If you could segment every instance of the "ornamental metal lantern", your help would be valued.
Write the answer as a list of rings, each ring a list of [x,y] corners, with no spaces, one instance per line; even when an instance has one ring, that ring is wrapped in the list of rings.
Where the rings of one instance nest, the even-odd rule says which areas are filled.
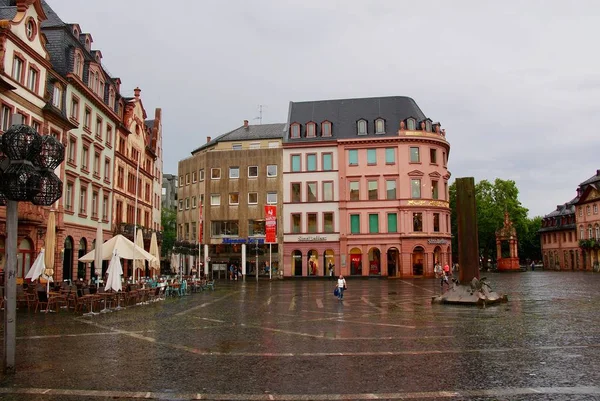
[[[64,160],[65,152],[65,146],[57,140],[53,135],[46,135],[41,137],[41,144],[39,152],[35,157],[34,163],[41,168],[52,170],[56,169]]]
[[[31,178],[32,181],[30,187],[34,187],[38,190],[36,194],[29,198],[34,205],[45,206],[50,206],[60,198],[62,194],[63,184],[53,171],[46,170],[41,170],[38,175]]]
[[[2,136],[2,140],[1,147],[4,154],[12,161],[26,160],[33,161],[33,157],[39,152],[42,141],[41,136],[32,127],[25,125],[12,125]]]
[[[28,201],[39,192],[35,178],[39,176],[39,173],[30,161],[22,160],[18,163],[11,163],[7,170],[4,171],[0,188],[8,200],[19,201]]]

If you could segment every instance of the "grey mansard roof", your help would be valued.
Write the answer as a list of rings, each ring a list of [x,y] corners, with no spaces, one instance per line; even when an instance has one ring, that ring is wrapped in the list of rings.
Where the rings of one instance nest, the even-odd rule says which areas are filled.
[[[307,140],[313,141],[357,138],[357,131],[356,124],[358,120],[363,119],[367,120],[367,137],[378,136],[396,136],[400,126],[400,122],[410,117],[416,118],[417,123],[427,118],[413,99],[409,97],[399,96],[386,97],[359,98],[296,102],[290,102],[289,113],[284,142],[303,142]],[[320,124],[324,121],[332,122],[332,137],[320,137]],[[301,138],[289,139],[289,126],[294,123],[301,123]],[[305,139],[306,127],[307,122],[315,122],[317,126],[317,137]],[[385,121],[385,134],[375,134],[374,121],[382,117]]]
[[[286,124],[280,123],[276,123],[274,124],[250,125],[246,128],[243,126],[215,138],[191,152],[192,154],[212,146],[220,142],[240,141],[244,141],[268,139],[282,139]]]

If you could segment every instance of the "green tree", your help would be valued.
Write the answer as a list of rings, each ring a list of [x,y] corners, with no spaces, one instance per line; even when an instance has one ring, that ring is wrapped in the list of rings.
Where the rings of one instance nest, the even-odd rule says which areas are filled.
[[[162,208],[161,215],[161,223],[163,227],[163,239],[162,243],[161,252],[163,257],[167,257],[172,249],[176,238],[176,225],[177,213],[176,209],[172,208]]]
[[[539,231],[541,227],[542,219],[541,215],[527,220],[527,225],[526,230],[519,238],[519,255],[522,259],[525,258],[531,260],[542,260],[540,237]]]
[[[492,183],[486,180],[479,181],[475,186],[477,214],[478,234],[480,253],[486,268],[488,259],[495,261],[497,257],[496,252],[496,230],[500,229],[503,225],[505,211],[507,211],[516,230],[518,238],[530,238],[526,235],[533,229],[530,225],[527,216],[528,209],[522,206],[518,198],[519,191],[514,181],[510,180],[503,180],[498,178]],[[458,231],[456,219],[456,186],[455,182],[449,187],[450,197],[450,207],[452,212],[451,227],[453,234],[453,253],[458,256]],[[525,250],[522,245],[518,248]],[[524,258],[527,256],[522,254],[520,256]]]

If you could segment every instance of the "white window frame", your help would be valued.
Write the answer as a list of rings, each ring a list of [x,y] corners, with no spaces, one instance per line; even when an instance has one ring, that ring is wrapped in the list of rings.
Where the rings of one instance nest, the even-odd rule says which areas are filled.
[[[248,195],[248,204],[250,205],[254,205],[258,204],[258,192],[249,192]],[[251,195],[254,195],[255,199],[253,202],[250,198]]]
[[[240,177],[240,168],[236,166],[237,167],[229,167],[229,178],[232,179],[239,179]],[[237,171],[237,175],[236,173]]]
[[[273,177],[277,177],[277,165],[267,165],[266,169],[267,175],[267,177],[271,178]],[[270,174],[269,171],[270,166],[271,168],[272,166],[275,170],[274,174]]]
[[[230,195],[228,196],[229,200],[229,205],[231,205],[235,206],[239,205],[239,192],[233,192],[228,194]],[[232,195],[236,195],[237,193],[237,203],[232,201]]]
[[[220,206],[221,202],[221,195],[219,194],[211,194],[211,206]]]
[[[269,204],[277,204],[277,192],[267,192],[266,197],[266,203]],[[271,201],[269,198],[274,196],[274,202],[271,198]]]
[[[211,168],[211,180],[219,180],[221,177],[221,169],[219,168]],[[215,172],[218,172],[218,177],[215,177]]]
[[[257,178],[258,176],[258,166],[248,166],[248,178]],[[252,168],[256,168],[256,175],[251,175],[250,173],[250,169]]]

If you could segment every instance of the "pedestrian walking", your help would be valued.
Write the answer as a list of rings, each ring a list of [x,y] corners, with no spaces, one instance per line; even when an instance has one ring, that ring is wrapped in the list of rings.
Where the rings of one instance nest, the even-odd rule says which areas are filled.
[[[329,272],[329,275],[332,279],[334,275],[334,270],[333,265],[330,261],[328,268]]]
[[[441,292],[443,292],[443,288],[444,284],[447,284],[449,288],[449,285],[446,274],[445,274],[441,264],[437,263],[436,265],[435,263],[434,269],[435,277],[440,279],[440,284]]]
[[[343,294],[344,292],[347,288],[346,281],[342,274],[340,274],[340,275],[337,282],[338,294],[338,299],[341,300],[343,299]]]

